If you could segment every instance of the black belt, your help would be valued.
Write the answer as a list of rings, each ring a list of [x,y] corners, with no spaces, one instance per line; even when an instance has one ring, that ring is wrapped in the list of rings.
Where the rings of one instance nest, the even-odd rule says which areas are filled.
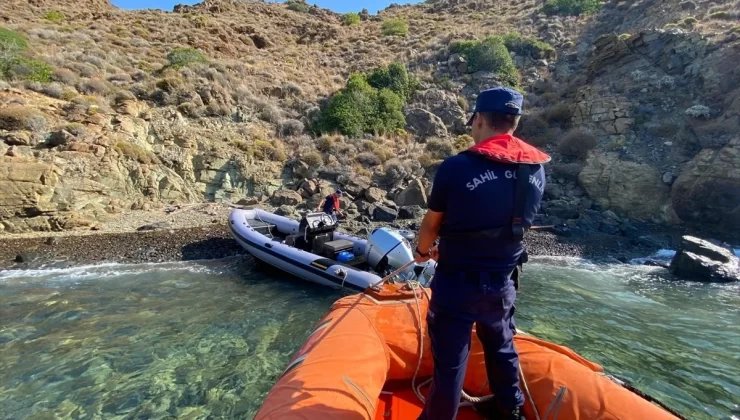
[[[445,267],[441,265],[437,267],[436,272],[441,273],[447,273],[461,276],[462,279],[466,281],[477,281],[487,278],[483,276],[486,276],[493,278],[508,274],[510,277],[514,269],[506,270],[480,269],[472,269],[466,266],[465,268],[452,266]]]
[[[449,240],[475,240],[484,239],[488,240],[509,239],[514,239],[514,235],[511,226],[506,226],[488,229],[472,231],[452,232],[443,232],[439,233],[440,239]]]

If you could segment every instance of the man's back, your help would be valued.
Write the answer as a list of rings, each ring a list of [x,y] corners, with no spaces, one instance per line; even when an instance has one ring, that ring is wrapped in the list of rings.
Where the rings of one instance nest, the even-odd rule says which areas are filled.
[[[334,194],[330,194],[325,198],[322,209],[323,212],[329,214],[333,214],[334,212],[339,210],[338,197]]]
[[[516,185],[517,164],[501,163],[470,152],[465,152],[445,160],[438,170],[429,204],[431,210],[445,213],[440,233],[440,268],[458,268],[503,271],[511,270],[516,265],[523,250],[521,241],[509,238],[495,239],[471,236],[461,239],[445,238],[445,234],[455,234],[459,236],[460,232],[476,232],[502,227],[506,229],[511,225],[514,208],[514,200]],[[539,207],[545,184],[545,175],[542,165],[528,165],[530,177],[527,185],[523,217],[525,226],[530,226]]]

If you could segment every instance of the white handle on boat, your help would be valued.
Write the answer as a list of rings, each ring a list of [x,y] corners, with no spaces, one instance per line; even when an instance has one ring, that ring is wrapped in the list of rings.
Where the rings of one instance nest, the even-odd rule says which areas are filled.
[[[395,276],[402,272],[415,263],[415,260],[412,260],[402,266],[386,276],[374,284],[370,286],[370,288],[375,289],[386,282],[387,281],[394,276]]]

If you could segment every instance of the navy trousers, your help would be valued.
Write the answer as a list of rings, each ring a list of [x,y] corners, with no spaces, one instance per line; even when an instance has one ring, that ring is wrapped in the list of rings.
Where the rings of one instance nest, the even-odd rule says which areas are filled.
[[[519,385],[518,356],[513,346],[513,336],[515,332],[514,318],[516,291],[509,273],[483,272],[456,272],[436,271],[431,287],[433,292],[427,319],[434,359],[434,374],[432,386],[420,419],[427,420],[454,420],[457,414],[469,355],[472,326],[475,321],[477,334],[484,348],[487,376],[491,390],[495,396],[497,405],[503,412],[509,412],[525,403]]]

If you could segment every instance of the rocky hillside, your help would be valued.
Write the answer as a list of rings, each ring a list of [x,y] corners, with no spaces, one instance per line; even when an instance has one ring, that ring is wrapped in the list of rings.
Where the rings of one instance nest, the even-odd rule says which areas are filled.
[[[339,184],[354,197],[345,203],[352,218],[384,220],[417,216],[425,204],[434,169],[441,159],[468,146],[463,123],[476,92],[515,76],[484,68],[476,58],[454,49],[456,43],[498,36],[506,45],[527,100],[527,112],[520,135],[554,154],[542,222],[620,234],[637,234],[640,221],[685,226],[733,239],[740,233],[740,137],[740,100],[737,65],[739,52],[738,1],[607,1],[594,15],[570,16],[543,13],[543,2],[532,0],[511,4],[490,0],[431,0],[417,6],[390,7],[377,15],[360,14],[356,20],[295,1],[280,5],[246,0],[207,0],[195,6],[177,6],[173,12],[118,10],[105,0],[2,0],[0,11],[0,231],[13,232],[95,228],[99,221],[124,210],[200,201],[267,202],[287,214],[316,205],[324,193]],[[329,97],[342,88],[352,72],[366,72],[395,61],[405,64],[419,85],[404,107],[406,129],[382,135],[348,136],[316,132],[316,122]]]

